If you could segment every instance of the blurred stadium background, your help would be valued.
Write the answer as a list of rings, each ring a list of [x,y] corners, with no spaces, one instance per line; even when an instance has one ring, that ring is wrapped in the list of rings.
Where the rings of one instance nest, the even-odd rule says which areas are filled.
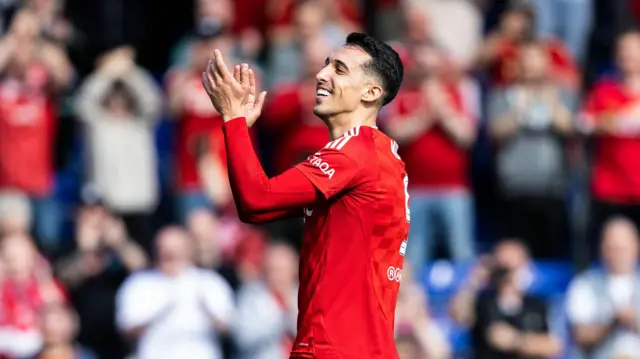
[[[390,41],[405,63],[405,84],[396,100],[383,109],[379,125],[400,143],[410,179],[412,228],[396,318],[400,359],[495,358],[640,358],[640,278],[637,268],[640,215],[640,33],[633,32],[640,22],[640,0],[619,0],[0,0],[0,328],[0,358],[113,359],[233,358],[285,359],[295,334],[297,258],[302,222],[295,219],[258,227],[241,224],[236,217],[226,175],[220,120],[200,84],[200,73],[214,48],[219,48],[230,63],[248,62],[259,71],[261,86],[269,91],[268,103],[254,131],[255,145],[269,174],[275,175],[324,146],[329,137],[324,125],[312,115],[316,74],[329,52],[352,31],[364,31]]]

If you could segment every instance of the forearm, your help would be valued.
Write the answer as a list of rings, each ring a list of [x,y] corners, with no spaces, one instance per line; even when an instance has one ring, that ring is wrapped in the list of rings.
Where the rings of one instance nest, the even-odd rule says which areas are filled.
[[[469,329],[475,322],[474,306],[478,292],[472,288],[463,288],[453,299],[451,307],[451,314],[452,318],[456,323]]]
[[[566,107],[562,105],[559,105],[554,107],[552,115],[552,123],[555,130],[559,133],[565,135],[569,134],[573,130],[572,119],[572,114],[570,110]]]
[[[391,123],[388,127],[389,134],[400,144],[404,144],[410,142],[428,130],[433,124],[433,119],[426,119],[417,115],[416,115],[392,119]]]
[[[525,334],[520,338],[520,342],[517,350],[521,355],[531,357],[538,357],[549,358],[558,356],[562,350],[562,345],[558,339],[549,334]]]
[[[476,134],[476,129],[473,125],[473,121],[465,115],[458,112],[452,109],[445,109],[441,115],[445,119],[441,122],[446,133],[462,148],[468,148],[475,142]]]
[[[131,72],[122,78],[122,79],[131,89],[139,104],[140,110],[144,118],[150,121],[156,120],[159,114],[161,107],[160,103],[161,99],[161,94],[152,77],[142,69],[134,67]]]
[[[582,348],[588,349],[598,345],[600,343],[612,332],[615,326],[613,322],[609,324],[599,324],[583,325],[579,325],[573,328],[573,336],[576,343]]]
[[[75,109],[81,120],[86,121],[91,121],[96,116],[100,115],[103,111],[102,101],[103,101],[109,88],[113,82],[113,79],[100,73],[95,73],[88,78],[83,85],[75,101]]]
[[[124,265],[128,271],[133,272],[145,268],[148,264],[148,260],[146,255],[142,249],[135,243],[131,241],[127,240],[126,242],[118,246],[115,250]]]
[[[231,188],[239,215],[244,215],[302,208],[317,201],[321,196],[310,181],[296,169],[291,169],[279,176],[269,179],[266,175],[253,148],[246,123],[244,118],[236,118],[224,124],[223,129],[225,139],[229,177]]]
[[[83,283],[87,277],[84,270],[84,259],[85,253],[81,252],[77,252],[62,260],[57,268],[58,277],[63,281],[67,287],[72,288],[76,287]]]
[[[491,124],[489,129],[491,137],[497,142],[501,142],[514,134],[518,131],[519,125],[517,117],[517,113],[514,111],[512,111],[499,117]]]

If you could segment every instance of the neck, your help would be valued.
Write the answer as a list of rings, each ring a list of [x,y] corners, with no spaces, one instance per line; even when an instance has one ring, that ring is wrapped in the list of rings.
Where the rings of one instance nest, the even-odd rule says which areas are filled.
[[[363,126],[376,127],[377,111],[372,111],[368,109],[361,109],[353,112],[343,113],[323,119],[328,126],[331,140],[334,140],[340,137],[350,129],[357,126]]]

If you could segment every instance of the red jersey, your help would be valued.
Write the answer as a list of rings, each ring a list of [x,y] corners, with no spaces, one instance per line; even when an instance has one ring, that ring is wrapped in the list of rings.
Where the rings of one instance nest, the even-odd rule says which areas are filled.
[[[611,121],[616,124],[616,129],[610,133],[603,133],[596,135],[591,186],[594,197],[601,200],[619,203],[637,203],[640,199],[640,168],[637,164],[640,157],[640,140],[638,136],[640,132],[640,96],[629,92],[617,81],[607,80],[596,84],[587,99],[580,117],[582,124],[587,128],[595,127],[603,121]]]
[[[412,176],[411,188],[444,189],[469,188],[468,168],[469,156],[467,150],[459,146],[445,131],[441,125],[437,124],[418,136],[413,140],[403,145],[400,151],[400,155],[406,163],[407,172]],[[423,91],[419,88],[408,88],[400,91],[397,97],[390,106],[391,114],[388,121],[395,121],[413,113],[424,105],[425,97]],[[471,112],[464,108],[461,91],[455,84],[444,84],[444,89],[455,110],[461,113]],[[472,121],[471,116],[463,116],[465,120]]]
[[[211,106],[208,96],[201,83],[201,77],[194,74],[184,86],[183,90],[191,94],[184,104],[182,111],[179,115],[177,146],[177,184],[180,191],[196,190],[201,188],[197,162],[197,149],[201,142],[206,143],[207,150],[215,154],[221,163],[225,163],[224,145],[222,131],[223,120],[219,113]]]
[[[403,163],[397,153],[397,143],[376,129],[362,126],[353,128],[295,167],[325,196],[311,208],[304,208],[305,228],[300,260],[299,312],[297,337],[291,354],[291,358],[325,358],[348,359],[354,358],[381,359],[398,358],[394,338],[394,316],[409,227],[408,195],[407,191],[408,179]]]
[[[55,132],[55,126],[56,118],[53,104],[44,90],[47,78],[47,73],[43,66],[34,65],[28,72],[26,82],[24,83],[9,79],[3,81],[0,85],[0,187],[15,187],[31,195],[40,196],[45,196],[50,193],[54,179],[52,149]]]

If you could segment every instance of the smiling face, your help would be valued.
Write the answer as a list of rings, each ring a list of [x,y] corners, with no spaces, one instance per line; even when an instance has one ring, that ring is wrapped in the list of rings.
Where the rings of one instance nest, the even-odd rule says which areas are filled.
[[[373,105],[382,99],[383,91],[380,80],[365,69],[372,59],[370,55],[361,49],[353,46],[346,45],[338,49],[327,58],[324,66],[316,76],[317,83],[316,94],[316,104],[313,111],[315,115],[324,120],[330,117],[343,113],[352,112],[362,105]]]

